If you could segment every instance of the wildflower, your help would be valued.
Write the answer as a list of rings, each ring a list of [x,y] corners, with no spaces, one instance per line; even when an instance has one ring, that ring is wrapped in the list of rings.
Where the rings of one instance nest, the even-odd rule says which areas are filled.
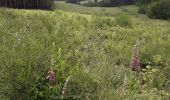
[[[53,83],[56,81],[55,73],[54,72],[53,68],[51,68],[48,72],[48,77],[47,75],[46,79]]]
[[[137,71],[141,70],[140,63],[140,61],[138,57],[135,49],[133,51],[131,62],[131,66],[133,71]]]

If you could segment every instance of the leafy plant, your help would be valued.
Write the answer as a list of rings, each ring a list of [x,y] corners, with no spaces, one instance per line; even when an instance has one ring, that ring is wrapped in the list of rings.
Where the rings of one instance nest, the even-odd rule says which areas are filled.
[[[170,10],[170,1],[168,0],[160,0],[162,1],[155,2],[148,5],[147,11],[147,15],[151,18],[168,19],[170,18],[170,12],[169,14]]]
[[[124,27],[131,27],[132,23],[132,18],[131,20],[130,16],[123,14],[121,15],[120,15],[115,18],[116,20],[116,24],[121,26]]]

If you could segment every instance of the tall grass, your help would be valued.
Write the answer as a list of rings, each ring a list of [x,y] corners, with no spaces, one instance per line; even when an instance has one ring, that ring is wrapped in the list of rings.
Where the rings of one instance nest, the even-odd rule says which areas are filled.
[[[1,61],[0,68],[0,98],[4,99],[23,100],[27,100],[42,99],[46,100],[63,99],[89,99],[93,100],[95,99],[99,100],[108,99],[108,100],[115,99],[127,99],[131,100],[136,99],[149,99],[153,100],[158,99],[169,99],[169,90],[165,89],[169,81],[165,81],[166,85],[159,81],[164,79],[162,77],[155,82],[163,84],[163,87],[146,80],[146,88],[144,88],[144,92],[140,94],[140,81],[143,76],[142,73],[136,73],[131,71],[130,64],[132,52],[131,51],[137,40],[141,44],[139,47],[139,56],[142,67],[146,67],[146,65],[150,65],[153,70],[148,69],[146,72],[151,73],[150,76],[144,75],[147,79],[151,77],[154,81],[160,75],[153,72],[158,67],[162,76],[167,79],[170,78],[168,74],[169,70],[167,70],[170,66],[168,65],[170,56],[169,53],[170,45],[169,32],[169,28],[165,27],[170,23],[161,21],[161,23],[157,23],[150,21],[146,24],[146,22],[141,22],[138,20],[134,20],[131,28],[124,27],[117,25],[115,19],[108,17],[90,16],[64,12],[56,10],[55,12],[49,11],[40,11],[18,10],[0,9],[0,63]],[[46,78],[51,67],[53,67],[53,70],[56,76],[56,84],[51,84]],[[159,61],[161,55],[161,57],[163,64],[155,64],[156,59]],[[64,97],[62,93],[63,87],[66,88]],[[69,76],[71,76],[67,83],[65,87],[65,83]],[[155,58],[152,57],[156,55],[160,55]],[[124,92],[122,96],[122,91]]]

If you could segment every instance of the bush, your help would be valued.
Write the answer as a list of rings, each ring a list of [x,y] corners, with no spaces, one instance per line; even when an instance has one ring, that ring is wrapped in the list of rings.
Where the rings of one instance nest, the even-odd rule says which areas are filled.
[[[70,3],[78,3],[80,1],[78,0],[68,0],[65,2]]]
[[[106,0],[98,2],[98,6],[103,7],[111,7],[112,6],[110,2],[111,1],[107,1]]]
[[[92,22],[95,28],[102,28],[109,27],[113,27],[115,23],[113,19],[106,17],[100,17],[94,16],[92,20]]]
[[[138,13],[145,14],[146,14],[147,5],[154,2],[159,1],[161,0],[136,0],[136,5],[139,6]]]
[[[132,21],[130,17],[127,15],[123,14],[116,17],[116,24],[117,24],[123,27],[127,26],[131,26],[132,25]]]
[[[125,5],[129,5],[133,4],[133,0],[127,0],[122,2],[121,0],[100,0],[96,1],[95,2],[93,1],[87,1],[89,2],[84,5],[85,6],[93,6],[106,7],[111,7]]]
[[[70,80],[67,85],[68,85],[66,90],[65,92],[65,96],[68,100],[68,96],[71,100],[71,98],[74,99],[79,99],[83,100],[90,99],[94,99],[96,98],[96,94],[95,96],[97,88],[99,87],[98,84],[93,77],[92,78],[90,73],[88,73],[84,72],[84,69],[80,68],[79,68],[76,73],[73,74]]]
[[[145,14],[146,14],[146,6],[140,6],[138,10],[138,13]]]
[[[82,4],[83,6],[94,7],[98,5],[96,4],[98,3],[89,1]]]
[[[165,19],[169,19],[170,17],[170,0],[161,0],[163,1],[159,1],[154,3],[149,4],[147,8],[147,15],[151,18]]]
[[[141,6],[151,3],[152,2],[159,1],[161,0],[135,0],[135,2],[137,6]]]

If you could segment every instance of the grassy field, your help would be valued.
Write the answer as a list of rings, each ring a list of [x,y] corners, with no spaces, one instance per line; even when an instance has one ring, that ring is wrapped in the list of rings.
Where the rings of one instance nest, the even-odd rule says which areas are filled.
[[[92,100],[170,100],[170,73],[170,52],[169,54],[170,46],[170,22],[162,20],[152,20],[142,16],[138,17],[137,11],[135,6],[125,6],[124,8],[128,9],[128,12],[119,7],[113,8],[101,8],[95,7],[91,8],[78,5],[68,4],[61,2],[56,2],[57,9],[54,11],[28,10],[19,10],[0,8],[0,79],[0,98],[3,100],[55,100],[71,99]],[[134,47],[135,49],[141,65],[144,69],[138,73],[131,70],[131,65]],[[55,81],[47,80],[48,73],[51,67],[55,75]],[[101,12],[108,16],[101,16]]]
[[[132,19],[137,19],[139,21],[144,21],[146,23],[151,23],[151,24],[156,22],[157,23],[167,22],[167,21],[155,19],[151,19],[146,16],[147,15],[139,14],[138,11],[138,7],[136,5],[132,5],[117,7],[88,7],[76,4],[68,3],[67,3],[64,1],[57,1],[55,2],[56,8],[56,10],[61,10],[67,12],[75,13],[80,14],[92,15],[105,16],[113,17],[118,15],[125,14],[129,15],[129,16],[134,18]]]
[[[137,14],[137,7],[133,5],[131,6],[114,7],[88,7],[80,5],[68,3],[65,3],[65,1],[58,1],[54,4],[56,4],[56,9],[58,9],[68,12],[73,12],[85,14],[98,15],[104,15],[111,16],[118,15],[124,13],[133,14]]]

